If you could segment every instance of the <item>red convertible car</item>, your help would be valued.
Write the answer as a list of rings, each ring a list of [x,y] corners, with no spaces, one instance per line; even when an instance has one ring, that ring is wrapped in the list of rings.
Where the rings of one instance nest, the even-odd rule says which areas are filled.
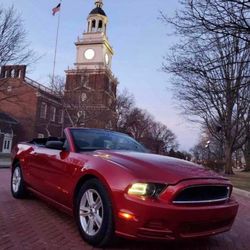
[[[64,138],[57,138],[35,139],[31,142],[18,144],[13,151],[11,190],[14,198],[22,198],[26,196],[27,192],[31,192],[60,209],[75,217],[80,232],[84,240],[95,246],[102,246],[111,242],[114,235],[137,239],[171,240],[209,236],[230,230],[238,210],[238,203],[231,197],[232,185],[227,179],[190,162],[148,153],[143,146],[125,134],[99,129],[66,128]]]

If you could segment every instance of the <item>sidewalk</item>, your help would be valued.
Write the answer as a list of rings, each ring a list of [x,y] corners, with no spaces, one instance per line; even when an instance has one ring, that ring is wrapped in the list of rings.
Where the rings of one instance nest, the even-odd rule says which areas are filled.
[[[250,200],[250,192],[242,189],[236,188],[234,186],[233,191],[233,193],[244,197],[247,198],[249,198]]]
[[[8,154],[0,153],[0,168],[9,168],[11,164],[10,154]]]

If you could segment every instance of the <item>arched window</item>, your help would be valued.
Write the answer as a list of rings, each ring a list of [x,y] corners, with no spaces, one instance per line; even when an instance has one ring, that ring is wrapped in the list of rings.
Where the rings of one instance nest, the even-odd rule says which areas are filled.
[[[89,33],[90,31],[90,20],[88,23],[88,29],[87,29]]]
[[[103,26],[103,24],[102,20],[99,20],[98,27],[98,31],[101,31]]]
[[[10,93],[12,90],[12,86],[8,86],[7,88],[7,92]]]
[[[95,31],[96,25],[96,20],[92,20],[92,24],[91,31]]]
[[[13,68],[11,71],[11,77],[14,78],[15,76],[15,70]]]
[[[47,104],[43,102],[41,103],[40,112],[40,118],[46,119],[47,113]]]
[[[21,70],[17,70],[17,77],[20,78],[21,78]]]

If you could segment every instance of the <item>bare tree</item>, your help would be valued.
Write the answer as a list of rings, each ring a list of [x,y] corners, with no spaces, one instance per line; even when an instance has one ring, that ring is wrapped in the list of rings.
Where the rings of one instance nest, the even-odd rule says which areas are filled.
[[[85,89],[83,88],[84,84],[83,82],[82,86],[77,86],[76,88],[68,90],[69,91],[65,90],[65,78],[57,75],[52,81],[52,76],[49,76],[50,80],[50,86],[49,86],[53,91],[53,92],[61,98],[62,105],[64,112],[64,119],[67,124],[73,127],[82,126],[84,126],[86,121],[85,119],[86,117],[86,107],[85,103],[87,96],[84,99],[82,94]]]
[[[249,108],[249,100],[247,97],[249,86],[249,77],[250,69],[245,59],[250,57],[249,50],[238,51],[238,49],[242,42],[237,38],[230,39],[218,38],[216,44],[208,51],[202,49],[198,41],[194,41],[188,46],[176,51],[172,56],[168,58],[168,64],[164,66],[164,70],[173,74],[178,77],[174,83],[177,96],[181,101],[182,108],[186,111],[186,114],[198,116],[214,136],[218,136],[217,129],[220,125],[224,138],[224,143],[226,163],[226,173],[232,174],[232,165],[231,158],[236,146],[242,139],[245,135],[245,130],[240,122],[243,118],[247,109]],[[181,58],[177,53],[183,54]]]
[[[204,162],[219,162],[223,167],[225,164],[224,156],[223,139],[217,139],[221,137],[219,136],[215,137],[215,136],[211,134],[207,128],[204,128],[204,131],[203,131],[198,143],[191,149],[192,154],[193,152],[194,160],[201,163]],[[219,131],[218,131],[218,135],[221,132]]]
[[[176,149],[178,148],[178,144],[176,139],[176,135],[165,125],[160,122],[158,122],[152,121],[152,123],[148,132],[148,134],[144,140],[144,144],[153,152],[157,153],[158,154],[168,154],[166,153],[170,151],[170,149]]]
[[[126,123],[127,117],[128,115],[135,106],[135,103],[134,96],[127,91],[129,90],[124,89],[122,92],[118,93],[115,104],[116,106],[116,111],[117,115],[116,120],[116,127],[115,125],[116,130],[121,131],[121,132],[126,131]]]
[[[183,38],[177,45],[172,48],[172,52],[167,56],[163,69],[166,72],[174,74],[175,78],[173,82],[176,92],[176,96],[180,100],[181,106],[187,115],[199,117],[198,121],[207,127],[213,136],[218,136],[218,126],[221,130],[220,136],[223,135],[226,164],[225,172],[232,175],[232,153],[243,141],[247,131],[241,123],[250,105],[249,94],[249,81],[250,71],[249,64],[250,58],[249,41],[245,39],[246,35],[245,31],[239,30],[232,32],[228,30],[223,33],[218,29],[209,29],[204,19],[198,14],[197,9],[203,13],[211,24],[217,19],[212,19],[220,12],[213,5],[214,2],[219,2],[222,4],[230,1],[209,1],[204,0],[198,1],[191,1],[183,1],[184,9],[178,12],[174,18],[170,18],[162,14],[163,20],[173,25],[177,34]],[[230,12],[237,12],[237,8],[231,7]],[[221,12],[224,16],[226,19],[226,14]]]
[[[35,62],[38,58],[33,51],[29,49],[29,45],[26,41],[26,35],[21,17],[17,15],[15,10],[13,6],[7,9],[0,6],[0,67],[1,67],[7,64],[27,64]],[[0,103],[5,102],[13,102],[20,101],[19,98],[23,94],[22,87],[22,78],[15,78],[19,80],[13,80],[14,75],[5,75],[1,74],[0,85]]]
[[[125,127],[126,129],[127,134],[128,133],[134,138],[139,141],[141,141],[142,138],[146,136],[148,132],[152,125],[153,119],[153,117],[145,110],[143,110],[137,107],[134,107],[126,117]]]
[[[244,127],[245,131],[245,141],[242,147],[242,149],[246,164],[245,171],[250,171],[250,108],[248,104],[248,111],[244,117],[244,119],[242,123]],[[250,89],[249,91],[249,96],[250,94]]]
[[[26,41],[26,33],[23,27],[23,23],[21,17],[17,15],[15,10],[13,6],[6,9],[0,6],[0,66],[8,64],[16,64],[33,62],[35,58],[33,51],[29,49],[29,45]]]
[[[250,17],[249,19],[250,4],[249,0],[187,0],[181,0],[182,10],[177,12],[173,18],[168,17],[162,13],[162,16],[164,20],[175,25],[178,33],[182,33],[184,36],[188,36],[193,38],[195,36],[200,38],[207,32],[216,34],[221,37],[227,36],[236,37],[245,41],[249,42],[250,38]],[[192,34],[192,32],[195,28],[196,32]]]
[[[175,134],[165,125],[159,122],[155,121],[151,114],[146,111],[136,107],[133,95],[132,95],[126,90],[124,90],[118,94],[116,102],[116,109],[117,115],[116,130],[126,133],[130,135],[143,144],[154,153],[162,154],[166,154],[171,148],[176,149],[178,145]]]

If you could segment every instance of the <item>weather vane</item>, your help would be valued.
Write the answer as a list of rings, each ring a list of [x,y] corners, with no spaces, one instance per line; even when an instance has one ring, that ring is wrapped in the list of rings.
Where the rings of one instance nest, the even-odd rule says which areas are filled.
[[[103,4],[103,1],[101,0],[96,0],[95,3],[97,7],[102,8]]]

